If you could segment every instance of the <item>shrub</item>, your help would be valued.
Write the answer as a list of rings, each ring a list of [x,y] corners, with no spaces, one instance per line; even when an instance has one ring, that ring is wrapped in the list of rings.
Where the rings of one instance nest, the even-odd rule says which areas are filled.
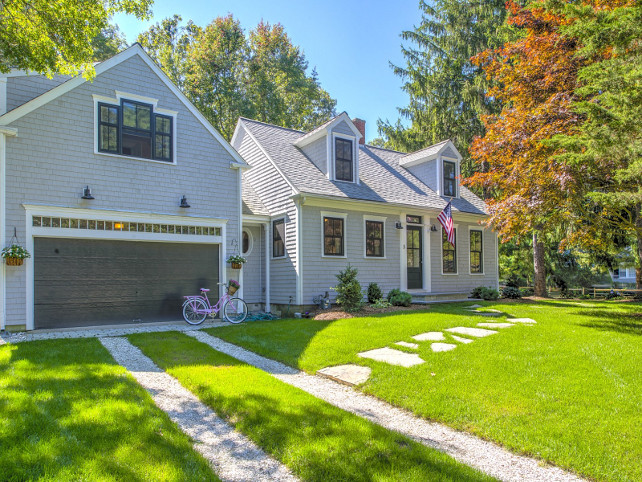
[[[525,288],[521,290],[521,295],[522,297],[531,296],[534,294],[534,290],[531,288]]]
[[[402,291],[398,289],[392,289],[388,294],[387,298],[389,303],[394,306],[405,306],[407,307],[411,305],[412,297],[408,292]]]
[[[367,294],[368,302],[372,304],[375,303],[383,298],[383,294],[381,289],[377,283],[372,282],[368,285]]]
[[[393,305],[384,298],[382,298],[377,300],[371,305],[375,308],[379,309],[384,308],[388,308]]]
[[[510,286],[505,286],[502,290],[501,294],[503,298],[516,299],[517,299],[521,298],[521,294],[520,290],[516,287]]]
[[[476,298],[480,298],[487,301],[493,301],[499,299],[499,292],[494,289],[482,286],[474,289],[471,293],[471,297]]]
[[[357,311],[361,308],[363,295],[360,283],[356,278],[358,270],[349,265],[336,276],[339,282],[338,285],[333,288],[338,293],[336,301],[341,307],[347,311]]]
[[[611,290],[610,292],[606,294],[605,299],[608,300],[619,298],[621,296],[617,291]]]
[[[577,298],[584,300],[590,299],[593,297],[589,294],[582,294]]]
[[[518,275],[514,274],[512,274],[507,278],[506,283],[505,282],[506,287],[519,288],[520,283],[520,279]]]

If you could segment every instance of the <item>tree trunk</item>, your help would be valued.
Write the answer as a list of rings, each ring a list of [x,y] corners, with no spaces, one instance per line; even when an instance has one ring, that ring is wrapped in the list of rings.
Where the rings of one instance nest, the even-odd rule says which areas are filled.
[[[638,208],[637,216],[635,220],[635,227],[637,232],[638,250],[638,264],[635,268],[635,290],[642,290],[642,204]]]
[[[540,297],[547,297],[546,282],[546,270],[544,254],[544,242],[538,241],[537,232],[533,232],[533,248],[534,270],[534,295]]]

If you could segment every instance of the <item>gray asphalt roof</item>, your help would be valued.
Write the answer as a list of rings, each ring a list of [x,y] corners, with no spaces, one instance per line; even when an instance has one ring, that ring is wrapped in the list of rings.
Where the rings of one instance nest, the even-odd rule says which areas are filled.
[[[411,173],[399,165],[399,161],[407,154],[366,145],[360,147],[359,159],[360,167],[360,184],[329,180],[293,142],[300,138],[303,132],[271,125],[247,119],[241,119],[244,124],[283,173],[299,192],[348,199],[362,200],[409,205],[421,208],[443,209],[448,201],[440,196]],[[453,208],[458,211],[482,215],[486,213],[485,203],[465,187],[460,186],[461,199],[453,199]]]

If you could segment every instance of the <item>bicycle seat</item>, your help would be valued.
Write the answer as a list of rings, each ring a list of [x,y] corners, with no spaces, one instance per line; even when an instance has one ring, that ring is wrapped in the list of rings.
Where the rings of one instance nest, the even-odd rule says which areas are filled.
[[[200,291],[205,292],[209,292],[210,290],[211,289],[201,288]]]

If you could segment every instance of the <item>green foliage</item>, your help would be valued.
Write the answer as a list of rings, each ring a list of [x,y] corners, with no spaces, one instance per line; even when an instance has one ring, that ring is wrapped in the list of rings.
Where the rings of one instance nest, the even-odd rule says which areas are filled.
[[[227,262],[230,263],[238,263],[242,264],[247,262],[247,259],[244,257],[240,255],[232,255],[227,258]]]
[[[141,20],[150,17],[152,0],[91,0],[87,1],[73,0],[13,0],[0,2],[0,72],[7,72],[12,68],[44,74],[50,77],[57,73],[74,75],[81,72],[88,78],[92,78],[94,74],[93,62],[95,49],[102,47],[100,37],[109,26],[109,20],[112,15],[123,12],[130,14]],[[107,42],[113,47],[113,42]]]
[[[347,311],[358,311],[362,305],[363,295],[360,283],[356,278],[359,270],[348,265],[345,269],[335,276],[339,281],[338,285],[332,288],[334,290],[338,293],[336,301],[341,307]]]
[[[372,305],[373,308],[380,309],[388,308],[392,306],[393,305],[389,302],[388,302],[386,298],[380,298],[375,301]]]
[[[521,292],[521,296],[524,297],[533,296],[534,292],[535,291],[531,288],[524,288],[520,290]]]
[[[182,26],[180,16],[176,15],[160,22],[139,36],[138,40],[148,52],[224,137],[230,140],[239,117],[245,117],[290,128],[307,130],[328,120],[333,116],[336,103],[320,85],[316,71],[308,72],[308,62],[299,47],[293,44],[282,25],[261,22],[246,35],[239,22],[231,15],[216,18],[203,29],[190,22]]]
[[[522,295],[520,290],[516,287],[510,286],[504,286],[506,287],[502,288],[501,295],[502,298],[517,299],[521,298]]]
[[[393,289],[388,293],[387,298],[389,303],[394,306],[401,306],[410,307],[412,300],[412,296],[408,292],[402,291],[398,289]]]
[[[367,292],[368,303],[375,303],[383,298],[383,294],[381,289],[376,282],[372,282],[368,285]]]
[[[496,289],[490,288],[483,286],[477,287],[472,290],[471,295],[472,298],[482,299],[488,301],[493,301],[499,299],[499,293]]]
[[[127,43],[125,38],[118,26],[109,24],[101,30],[97,36],[93,38],[92,42],[93,54],[93,60],[98,62],[103,61],[115,55],[126,47]]]
[[[3,248],[0,254],[2,258],[14,258],[23,259],[31,257],[30,253],[24,247],[17,244],[13,244],[9,246],[4,248]]]
[[[409,104],[399,110],[402,118],[410,120],[412,126],[405,128],[400,120],[393,124],[387,121],[378,121],[379,132],[386,140],[386,147],[404,151],[413,151],[450,138],[464,157],[462,164],[462,172],[465,176],[471,169],[467,148],[475,137],[484,134],[480,116],[496,111],[495,101],[485,97],[487,80],[480,68],[473,65],[470,58],[487,49],[499,46],[503,37],[501,30],[506,11],[504,0],[460,1],[448,0],[420,1],[421,21],[413,30],[402,32],[401,36],[408,44],[401,47],[406,62],[405,66],[393,66],[394,73],[405,82],[402,88],[409,95]]]

